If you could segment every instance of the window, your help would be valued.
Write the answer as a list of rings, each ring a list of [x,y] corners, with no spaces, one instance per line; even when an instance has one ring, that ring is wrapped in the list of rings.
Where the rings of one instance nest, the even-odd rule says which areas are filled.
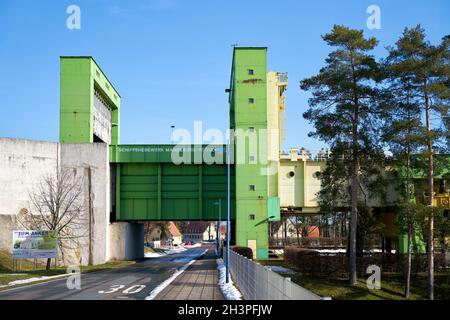
[[[255,156],[254,155],[250,155],[249,158],[249,163],[254,164],[255,162]]]
[[[248,103],[250,104],[254,104],[254,98],[248,98]]]
[[[255,220],[255,214],[249,214],[249,220]]]
[[[255,191],[255,185],[249,185],[249,191]]]
[[[247,69],[248,76],[249,75],[254,75],[254,70],[252,69]]]
[[[253,133],[255,130],[255,128],[253,127],[249,127],[248,129],[249,133]]]

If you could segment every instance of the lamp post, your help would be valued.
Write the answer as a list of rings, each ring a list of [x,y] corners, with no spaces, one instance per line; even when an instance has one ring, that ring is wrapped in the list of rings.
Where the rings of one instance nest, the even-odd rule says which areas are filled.
[[[175,126],[173,125],[171,125],[171,143],[173,146],[173,134]]]
[[[220,258],[221,254],[221,234],[220,230],[221,222],[221,198],[219,198],[218,201],[215,202],[214,205],[218,205],[219,207],[218,226],[216,229],[216,235],[217,249],[217,253]]]
[[[228,137],[227,140],[226,154],[227,166],[227,212],[226,233],[226,283],[229,283],[229,277],[230,272],[229,268],[230,236],[230,137]],[[228,135],[230,135],[230,132],[228,132]]]

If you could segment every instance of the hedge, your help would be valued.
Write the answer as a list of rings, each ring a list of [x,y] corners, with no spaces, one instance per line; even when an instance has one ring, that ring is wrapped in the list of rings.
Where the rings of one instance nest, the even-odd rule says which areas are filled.
[[[253,259],[253,253],[252,249],[248,247],[237,246],[233,246],[232,245],[231,250],[239,254],[248,258],[249,259]]]

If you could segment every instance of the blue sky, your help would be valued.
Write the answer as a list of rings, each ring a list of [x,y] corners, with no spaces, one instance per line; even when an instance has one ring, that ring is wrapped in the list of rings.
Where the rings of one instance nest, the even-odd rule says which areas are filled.
[[[57,1],[45,0],[0,0],[0,136],[53,141],[57,141],[59,134],[59,55],[92,55],[122,96],[121,124],[121,143],[170,143],[171,125],[192,130],[194,121],[201,120],[204,128],[218,128],[224,131],[228,126],[228,102],[224,89],[228,87],[233,44],[268,47],[268,69],[289,72],[289,85],[287,93],[287,138],[283,148],[303,146],[315,150],[321,147],[322,143],[306,136],[312,128],[301,116],[306,109],[308,94],[299,90],[299,81],[318,72],[330,50],[319,36],[330,31],[334,24],[343,24],[353,28],[364,29],[367,35],[378,37],[381,45],[373,52],[379,57],[386,55],[385,46],[393,44],[406,26],[414,26],[419,23],[425,28],[430,41],[436,43],[450,30],[450,4],[449,0],[435,1],[382,1],[378,0],[302,1],[229,0],[225,1],[199,0],[130,0],[126,1],[88,0]],[[66,29],[66,7],[76,3],[81,9],[81,30]],[[370,30],[366,27],[367,7],[376,3],[381,9],[381,30]]]

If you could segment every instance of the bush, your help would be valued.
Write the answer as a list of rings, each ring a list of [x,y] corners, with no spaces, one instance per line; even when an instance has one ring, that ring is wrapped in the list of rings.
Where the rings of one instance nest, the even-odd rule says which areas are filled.
[[[248,247],[234,246],[230,248],[232,249],[231,250],[239,254],[248,258],[249,259],[253,259],[253,253],[252,249]]]

